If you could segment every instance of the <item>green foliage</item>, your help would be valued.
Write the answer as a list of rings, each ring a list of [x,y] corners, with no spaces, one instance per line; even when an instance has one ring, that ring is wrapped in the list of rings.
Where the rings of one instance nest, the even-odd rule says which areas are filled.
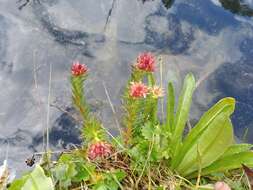
[[[126,173],[121,170],[115,170],[113,171],[109,171],[106,173],[102,174],[101,178],[103,179],[98,182],[98,183],[94,185],[92,189],[95,190],[118,190],[119,188],[123,189],[121,183],[122,180],[126,177]]]
[[[188,74],[185,78],[182,90],[179,98],[177,110],[175,117],[175,120],[172,126],[172,138],[170,143],[170,147],[169,147],[172,154],[172,159],[174,158],[175,160],[175,155],[179,152],[182,145],[182,141],[184,129],[187,121],[188,120],[188,116],[192,99],[193,92],[195,88],[195,80],[193,75],[192,74]]]
[[[145,163],[151,165],[151,164],[153,165],[161,160],[161,155],[159,151],[159,145],[155,136],[152,136],[151,140],[141,140],[134,146],[129,150],[129,154],[134,162],[132,162],[132,168],[133,168],[138,171],[142,171],[145,164]]]
[[[84,93],[84,81],[86,80],[86,76],[84,75],[80,75],[82,76],[71,76],[72,95],[72,99],[74,106],[78,109],[84,120],[90,119],[89,118],[89,108],[86,101]]]
[[[167,88],[167,106],[166,119],[162,120],[158,114],[158,105],[162,92],[157,96],[153,95],[156,83],[153,71],[146,72],[133,66],[131,76],[127,84],[123,97],[123,108],[125,112],[123,119],[124,132],[115,137],[110,134],[111,140],[106,134],[108,133],[101,123],[90,111],[84,92],[84,83],[86,79],[86,74],[71,77],[72,93],[72,98],[75,108],[79,111],[83,121],[82,135],[84,140],[84,146],[63,154],[54,162],[50,161],[50,152],[45,153],[47,160],[43,170],[40,166],[36,166],[35,170],[14,181],[10,186],[9,190],[57,190],[80,189],[103,190],[134,189],[155,189],[159,190],[166,189],[212,189],[215,181],[224,180],[234,188],[239,190],[247,187],[246,182],[239,182],[242,178],[241,165],[253,166],[252,144],[235,144],[232,122],[230,118],[235,108],[235,99],[228,97],[222,99],[204,113],[193,129],[187,131],[186,126],[188,121],[193,94],[196,87],[194,75],[189,74],[185,77],[181,92],[176,106],[175,102],[176,96],[173,84],[169,82]],[[132,82],[140,82],[145,85],[148,92],[146,96],[134,97],[129,93]],[[241,178],[233,178],[239,173]],[[234,179],[229,181],[230,177]]]
[[[46,176],[45,175],[43,170],[38,164],[32,172],[25,175],[20,179],[14,181],[10,187],[9,190],[54,190],[52,179]]]
[[[62,189],[67,189],[70,185],[71,187],[71,182],[73,178],[77,175],[76,166],[77,165],[73,163],[72,157],[71,155],[63,154],[59,159],[57,164],[56,165],[51,171],[53,175],[55,180],[58,184],[61,190]]]
[[[233,113],[235,106],[235,100],[232,98],[225,98],[221,100],[205,113],[193,129],[183,138],[183,132],[188,118],[189,108],[190,110],[191,97],[195,86],[194,81],[195,81],[192,75],[188,75],[185,80],[181,94],[179,99],[179,103],[174,124],[174,130],[172,127],[172,138],[170,146],[171,158],[169,163],[170,167],[181,175],[189,178],[197,176],[200,169],[202,175],[207,175],[213,172],[219,171],[223,172],[230,169],[240,168],[242,163],[248,165],[252,165],[253,158],[247,152],[251,146],[249,145],[234,145],[234,137],[232,124],[229,117]],[[173,100],[169,100],[170,104],[173,104]],[[235,163],[228,161],[232,159]],[[169,105],[168,108],[173,107]],[[170,93],[173,90],[169,90]],[[239,158],[241,155],[241,161]]]
[[[105,132],[102,127],[102,124],[90,113],[90,109],[88,104],[87,103],[84,92],[84,83],[86,79],[86,74],[79,76],[71,76],[72,96],[72,100],[75,107],[80,113],[82,117],[83,121],[83,125],[82,136],[84,140],[84,141],[89,142],[94,141],[101,140],[105,139]]]
[[[242,153],[242,152],[246,152],[250,151],[250,150],[253,146],[253,145],[249,144],[234,144],[230,146],[225,152],[222,156],[221,158],[235,154]]]
[[[189,151],[191,147],[195,144],[195,148],[201,135],[203,135],[204,132],[208,132],[207,129],[213,126],[216,127],[216,125],[219,121],[216,120],[219,119],[223,119],[218,117],[220,116],[218,115],[228,115],[233,113],[235,103],[234,99],[230,98],[226,98],[221,100],[210,109],[204,114],[196,125],[192,130],[186,137],[183,143],[183,145],[180,151],[175,157],[172,161],[172,166],[173,168],[177,167],[180,162],[181,162],[187,151]]]
[[[55,183],[56,183],[58,188],[61,189],[67,189],[73,185],[74,183],[78,183],[87,181],[91,179],[93,174],[95,170],[95,166],[87,162],[81,157],[76,154],[72,153],[73,154],[63,154],[58,160],[57,164],[52,168],[51,172],[54,177]]]
[[[174,115],[175,99],[174,88],[172,83],[170,82],[168,83],[168,87],[167,104],[167,112],[166,123],[167,129],[171,134],[174,129],[173,124],[174,126]]]
[[[205,175],[216,172],[223,172],[229,170],[240,168],[242,164],[245,164],[252,167],[253,165],[253,153],[252,151],[248,151],[246,152],[237,153],[230,155],[226,156],[217,160],[207,167],[202,170],[202,175]]]
[[[149,87],[151,87],[155,85],[155,78],[153,73],[145,72],[140,70],[133,66],[131,76],[127,84],[123,98],[123,107],[125,111],[125,117],[123,118],[123,122],[126,129],[125,134],[125,140],[126,144],[134,144],[134,138],[140,136],[140,128],[147,122],[157,123],[157,113],[158,101],[150,95],[149,94],[146,98],[136,99],[130,96],[129,91],[131,82],[149,81],[148,82]]]
[[[188,74],[185,79],[184,82],[180,97],[179,96],[179,101],[175,118],[174,124],[172,125],[172,129],[173,137],[171,143],[171,148],[175,147],[175,152],[177,152],[177,150],[180,146],[182,142],[184,128],[188,119],[189,112],[192,99],[192,95],[195,88],[195,80],[193,75],[192,74]]]

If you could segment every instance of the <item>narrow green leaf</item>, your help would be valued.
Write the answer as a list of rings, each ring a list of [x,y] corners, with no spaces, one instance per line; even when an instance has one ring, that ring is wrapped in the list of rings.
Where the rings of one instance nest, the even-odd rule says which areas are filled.
[[[171,150],[174,150],[174,154],[176,153],[182,141],[182,137],[185,126],[187,121],[191,103],[192,101],[192,96],[195,89],[195,79],[193,75],[192,74],[188,74],[185,78],[183,86],[179,100],[177,109],[176,116],[174,123],[175,128],[173,132],[172,133],[173,138],[171,144]]]
[[[227,117],[227,116],[222,114],[217,117],[203,133],[199,138],[197,142],[198,143],[193,144],[191,148],[189,149],[181,163],[179,165],[176,169],[181,175],[186,176],[191,173],[198,170],[197,155],[197,146],[199,146],[199,151],[202,157],[201,158],[201,164],[202,168],[204,168],[208,166],[221,157],[228,148],[233,142],[233,130],[231,121]]]
[[[249,167],[253,167],[253,153],[252,151],[248,151],[246,152],[242,152],[228,156],[219,159],[207,167],[202,170],[202,175],[207,175],[213,173],[219,172],[223,172],[227,170],[237,169],[242,167],[242,163],[243,164]],[[198,174],[194,173],[188,176],[192,177],[196,177],[196,175]]]
[[[166,125],[170,133],[171,132],[174,130],[174,113],[175,101],[175,97],[173,83],[171,82],[168,83],[168,87],[167,104],[167,112],[166,121]]]
[[[185,139],[183,143],[183,146],[178,153],[173,159],[171,164],[173,169],[177,167],[184,157],[186,153],[193,145],[197,143],[197,141],[202,134],[213,122],[217,117],[221,114],[229,116],[232,114],[235,108],[235,99],[229,97],[227,98],[222,99],[213,106],[204,114],[196,125],[190,132]]]

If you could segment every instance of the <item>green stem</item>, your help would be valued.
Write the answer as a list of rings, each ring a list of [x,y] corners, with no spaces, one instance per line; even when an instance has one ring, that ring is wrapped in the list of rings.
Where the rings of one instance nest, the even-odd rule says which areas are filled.
[[[153,107],[152,105],[153,109],[152,110],[152,121],[155,125],[156,124],[158,119],[157,118],[158,104],[158,99],[154,99],[152,102]]]
[[[167,110],[166,121],[166,125],[169,131],[172,132],[174,131],[174,115],[175,99],[174,88],[172,83],[170,83],[172,82],[168,83],[168,87],[167,102]]]
[[[148,73],[147,75],[148,81],[148,85],[152,87],[155,85],[155,78],[153,74],[154,73]]]

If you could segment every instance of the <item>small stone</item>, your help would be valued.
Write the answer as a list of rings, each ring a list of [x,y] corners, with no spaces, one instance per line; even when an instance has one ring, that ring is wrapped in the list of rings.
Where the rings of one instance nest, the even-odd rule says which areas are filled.
[[[231,190],[231,188],[224,182],[216,182],[214,186],[214,190]]]

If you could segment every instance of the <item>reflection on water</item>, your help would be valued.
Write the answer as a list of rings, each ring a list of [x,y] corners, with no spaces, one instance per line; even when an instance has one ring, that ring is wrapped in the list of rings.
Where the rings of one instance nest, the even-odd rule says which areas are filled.
[[[173,80],[178,90],[185,72],[193,72],[198,79],[204,79],[195,94],[192,110],[192,120],[196,120],[211,105],[220,98],[226,96],[234,96],[237,100],[237,109],[232,119],[235,126],[236,136],[241,137],[246,128],[249,128],[249,134],[253,134],[253,101],[252,97],[253,89],[253,64],[253,31],[252,18],[243,16],[240,20],[233,14],[222,7],[218,0],[152,0],[144,2],[137,0],[120,1],[116,0],[84,0],[48,0],[32,1],[20,11],[15,1],[0,0],[0,86],[3,90],[0,94],[0,162],[5,156],[5,147],[8,142],[10,146],[9,158],[14,168],[22,168],[25,159],[35,151],[41,151],[43,142],[43,132],[46,126],[47,116],[49,65],[52,65],[51,103],[57,104],[61,109],[52,106],[50,110],[50,143],[52,149],[59,149],[80,143],[78,136],[80,126],[69,114],[76,114],[71,107],[71,97],[68,80],[69,74],[69,68],[73,60],[79,60],[89,66],[90,74],[86,86],[87,97],[92,106],[94,112],[112,133],[116,133],[114,119],[103,88],[104,81],[119,118],[121,115],[120,98],[129,74],[129,67],[139,52],[148,51],[161,55],[163,60],[163,86],[169,80]],[[244,1],[250,7],[250,0]],[[249,141],[253,140],[249,135]]]
[[[171,7],[173,4],[175,0],[164,0],[160,1],[162,2],[164,6],[168,9],[171,8]],[[144,3],[148,1],[150,0],[142,0],[143,4]]]
[[[251,0],[246,1],[246,2],[242,0],[219,0],[222,5],[224,8],[229,10],[233,13],[238,14],[244,16],[253,16],[253,9],[252,6],[251,8],[249,3],[253,3]]]
[[[171,7],[173,4],[175,0],[162,0],[162,1],[164,5],[167,9],[171,8]]]

